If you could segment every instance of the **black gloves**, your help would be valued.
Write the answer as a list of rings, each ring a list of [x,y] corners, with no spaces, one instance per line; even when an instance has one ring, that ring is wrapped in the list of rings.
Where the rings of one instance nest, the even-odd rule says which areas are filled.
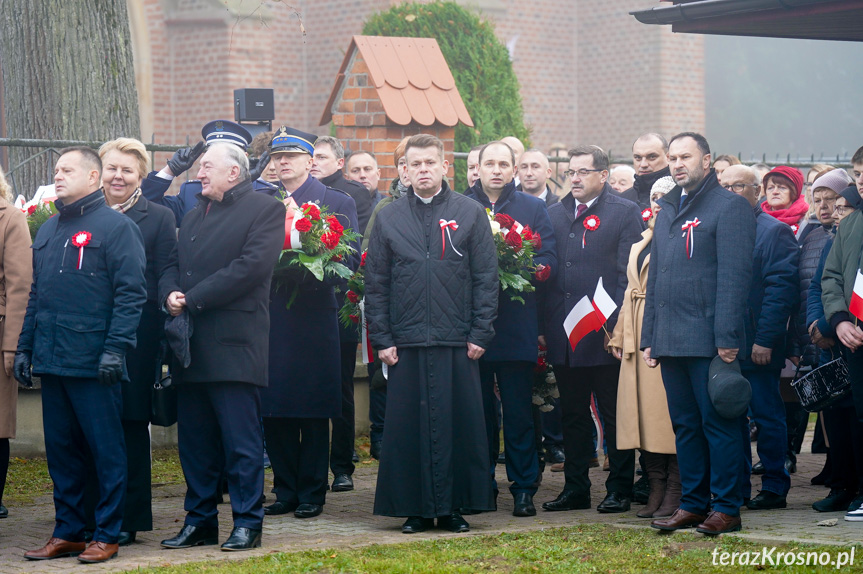
[[[205,149],[206,145],[203,141],[199,141],[193,148],[186,148],[176,151],[172,158],[168,160],[167,164],[174,176],[178,176],[192,167],[195,162]]]
[[[13,373],[16,380],[25,388],[33,388],[33,384],[31,372],[31,357],[29,353],[21,351],[17,351],[15,355],[13,367]]]
[[[114,385],[122,379],[124,370],[124,355],[119,354],[109,351],[104,351],[100,360],[97,377],[99,382],[104,385]]]
[[[253,181],[261,177],[262,173],[265,171],[267,167],[270,162],[270,156],[269,151],[265,150],[259,157],[254,167],[250,169],[250,176],[252,181]]]

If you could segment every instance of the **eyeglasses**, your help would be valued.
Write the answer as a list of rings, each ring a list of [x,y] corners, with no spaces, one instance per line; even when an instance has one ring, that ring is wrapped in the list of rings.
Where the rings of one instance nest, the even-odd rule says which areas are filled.
[[[572,178],[576,174],[578,174],[579,178],[583,178],[588,176],[592,172],[599,172],[604,170],[598,169],[587,169],[583,168],[576,171],[572,170],[567,170],[563,172],[564,177],[568,178]]]
[[[723,183],[722,187],[728,190],[736,193],[740,193],[744,191],[747,186],[756,187],[758,186],[756,184],[738,183],[734,183],[736,184],[724,185]]]
[[[833,212],[840,214],[838,215],[843,215],[847,212],[850,212],[855,208],[847,205],[834,205],[833,210]]]

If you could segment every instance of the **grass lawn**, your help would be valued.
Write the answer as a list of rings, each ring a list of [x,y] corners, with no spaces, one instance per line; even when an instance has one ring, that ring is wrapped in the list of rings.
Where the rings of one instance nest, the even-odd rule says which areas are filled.
[[[692,534],[663,535],[642,529],[624,529],[601,525],[585,525],[574,527],[519,533],[455,538],[442,534],[439,539],[391,545],[375,545],[358,549],[279,553],[238,561],[232,560],[201,562],[136,571],[165,574],[217,572],[221,574],[293,572],[338,573],[408,573],[423,572],[446,573],[500,572],[524,573],[543,572],[674,572],[751,571],[763,569],[752,566],[725,568],[713,565],[713,551],[717,548],[717,561],[722,552],[760,552],[765,545],[730,537],[715,540]],[[829,552],[831,560],[837,558],[837,552],[851,549],[802,545],[786,545],[772,553],[774,560],[778,552]],[[767,565],[765,569],[787,572],[810,572],[835,571],[836,567],[778,566]],[[863,571],[863,546],[855,548],[855,567],[845,567],[841,571]]]

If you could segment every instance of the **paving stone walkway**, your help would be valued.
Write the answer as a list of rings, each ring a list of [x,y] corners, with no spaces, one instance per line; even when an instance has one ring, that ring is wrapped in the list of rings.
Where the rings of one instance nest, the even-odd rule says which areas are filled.
[[[263,549],[241,553],[224,553],[216,546],[173,551],[160,548],[159,541],[174,535],[183,524],[183,487],[179,484],[154,488],[153,510],[155,531],[138,534],[138,542],[121,550],[118,558],[106,564],[85,566],[72,559],[37,562],[26,561],[22,555],[26,550],[41,547],[50,535],[53,524],[53,508],[50,497],[41,497],[34,505],[10,508],[10,517],[0,522],[0,574],[17,572],[65,572],[75,569],[112,572],[195,561],[242,559],[278,551],[296,551],[317,548],[353,548],[376,543],[388,544],[455,535],[438,531],[408,536],[400,533],[401,520],[372,515],[377,466],[360,464],[354,476],[356,490],[343,493],[329,493],[323,515],[312,519],[300,520],[290,515],[267,518],[264,524]],[[739,536],[767,543],[798,541],[845,546],[863,542],[863,523],[844,522],[842,513],[818,513],[811,509],[811,503],[827,495],[827,488],[810,485],[809,480],[822,469],[825,456],[805,453],[799,457],[797,474],[793,474],[787,509],[761,512],[742,510],[744,529]],[[503,491],[498,512],[469,517],[471,532],[460,536],[471,536],[595,523],[613,524],[621,527],[648,528],[649,519],[636,518],[637,504],[627,513],[611,515],[600,514],[593,509],[567,512],[547,512],[540,509],[534,518],[516,518],[511,515],[513,499]],[[563,487],[563,474],[547,471],[535,500],[538,508],[542,502],[555,498]],[[598,504],[604,495],[603,483],[607,475],[599,469],[592,469],[590,475],[593,486],[593,505]],[[229,505],[222,505],[221,539],[225,540],[231,528]],[[816,526],[817,522],[832,518],[839,519],[835,527]],[[267,496],[272,503],[273,495],[269,493],[273,474],[267,473]],[[505,481],[505,469],[498,465],[498,481]],[[761,480],[753,476],[755,493]],[[808,451],[808,439],[803,449]]]

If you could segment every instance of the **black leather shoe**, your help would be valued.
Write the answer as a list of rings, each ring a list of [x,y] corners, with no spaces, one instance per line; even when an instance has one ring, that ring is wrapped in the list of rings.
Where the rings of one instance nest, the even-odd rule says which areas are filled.
[[[787,505],[786,496],[771,492],[761,490],[759,494],[749,501],[746,505],[750,510],[761,510],[786,508]]]
[[[321,514],[323,509],[322,505],[304,503],[299,505],[295,511],[294,514],[296,518],[309,518],[317,516]]]
[[[350,491],[354,490],[354,485],[351,476],[345,473],[340,473],[335,475],[332,485],[331,490],[334,492],[339,492]]]
[[[633,484],[632,501],[639,504],[647,504],[648,502],[650,490],[650,484],[648,476],[645,474]]]
[[[250,550],[261,546],[262,534],[261,529],[255,529],[244,527],[234,527],[230,536],[221,546],[221,551],[239,551]]]
[[[438,528],[450,531],[450,532],[457,533],[468,532],[470,528],[468,523],[459,513],[455,512],[447,516],[438,517]]]
[[[4,505],[0,504],[0,519],[7,518],[8,516],[8,510]]]
[[[370,456],[376,460],[380,460],[381,456],[381,449],[382,441],[373,441],[370,446]]]
[[[360,458],[356,450],[354,450],[352,456],[352,462],[355,464],[360,462]]]
[[[298,503],[289,503],[282,501],[277,501],[271,505],[264,507],[264,514],[269,516],[285,514],[293,511],[297,509]]]
[[[602,502],[597,507],[597,511],[601,513],[619,513],[629,511],[631,506],[631,499],[616,492],[610,492]]]
[[[190,525],[184,525],[178,535],[173,538],[167,539],[161,541],[161,546],[165,548],[178,549],[207,545],[214,545],[218,543],[218,528],[214,527],[198,527]]]
[[[528,517],[536,515],[536,510],[533,501],[533,495],[529,493],[518,493],[514,495],[514,505],[513,516],[520,517]]]
[[[543,503],[542,508],[548,511],[565,511],[591,508],[590,494],[581,494],[574,491],[568,491],[564,490],[555,500]]]
[[[819,512],[830,512],[847,511],[848,506],[855,498],[855,491],[832,488],[827,497],[812,504],[813,509]]]
[[[561,463],[565,462],[565,454],[563,448],[557,445],[553,445],[545,447],[546,453],[545,458],[546,462],[551,463]]]
[[[759,461],[753,465],[751,469],[751,474],[756,475],[760,475],[765,473],[765,469],[763,463]]]
[[[505,453],[504,451],[501,451],[498,456],[496,460],[496,464],[506,464],[506,460]]]
[[[795,460],[789,457],[786,457],[784,465],[786,470],[790,474],[796,473],[797,469],[797,465]]]
[[[418,517],[409,517],[402,526],[402,533],[410,534],[423,532],[434,527],[434,519]]]
[[[133,543],[136,539],[136,532],[134,531],[125,532],[124,530],[119,533],[118,541],[117,542],[118,546],[127,546]]]

